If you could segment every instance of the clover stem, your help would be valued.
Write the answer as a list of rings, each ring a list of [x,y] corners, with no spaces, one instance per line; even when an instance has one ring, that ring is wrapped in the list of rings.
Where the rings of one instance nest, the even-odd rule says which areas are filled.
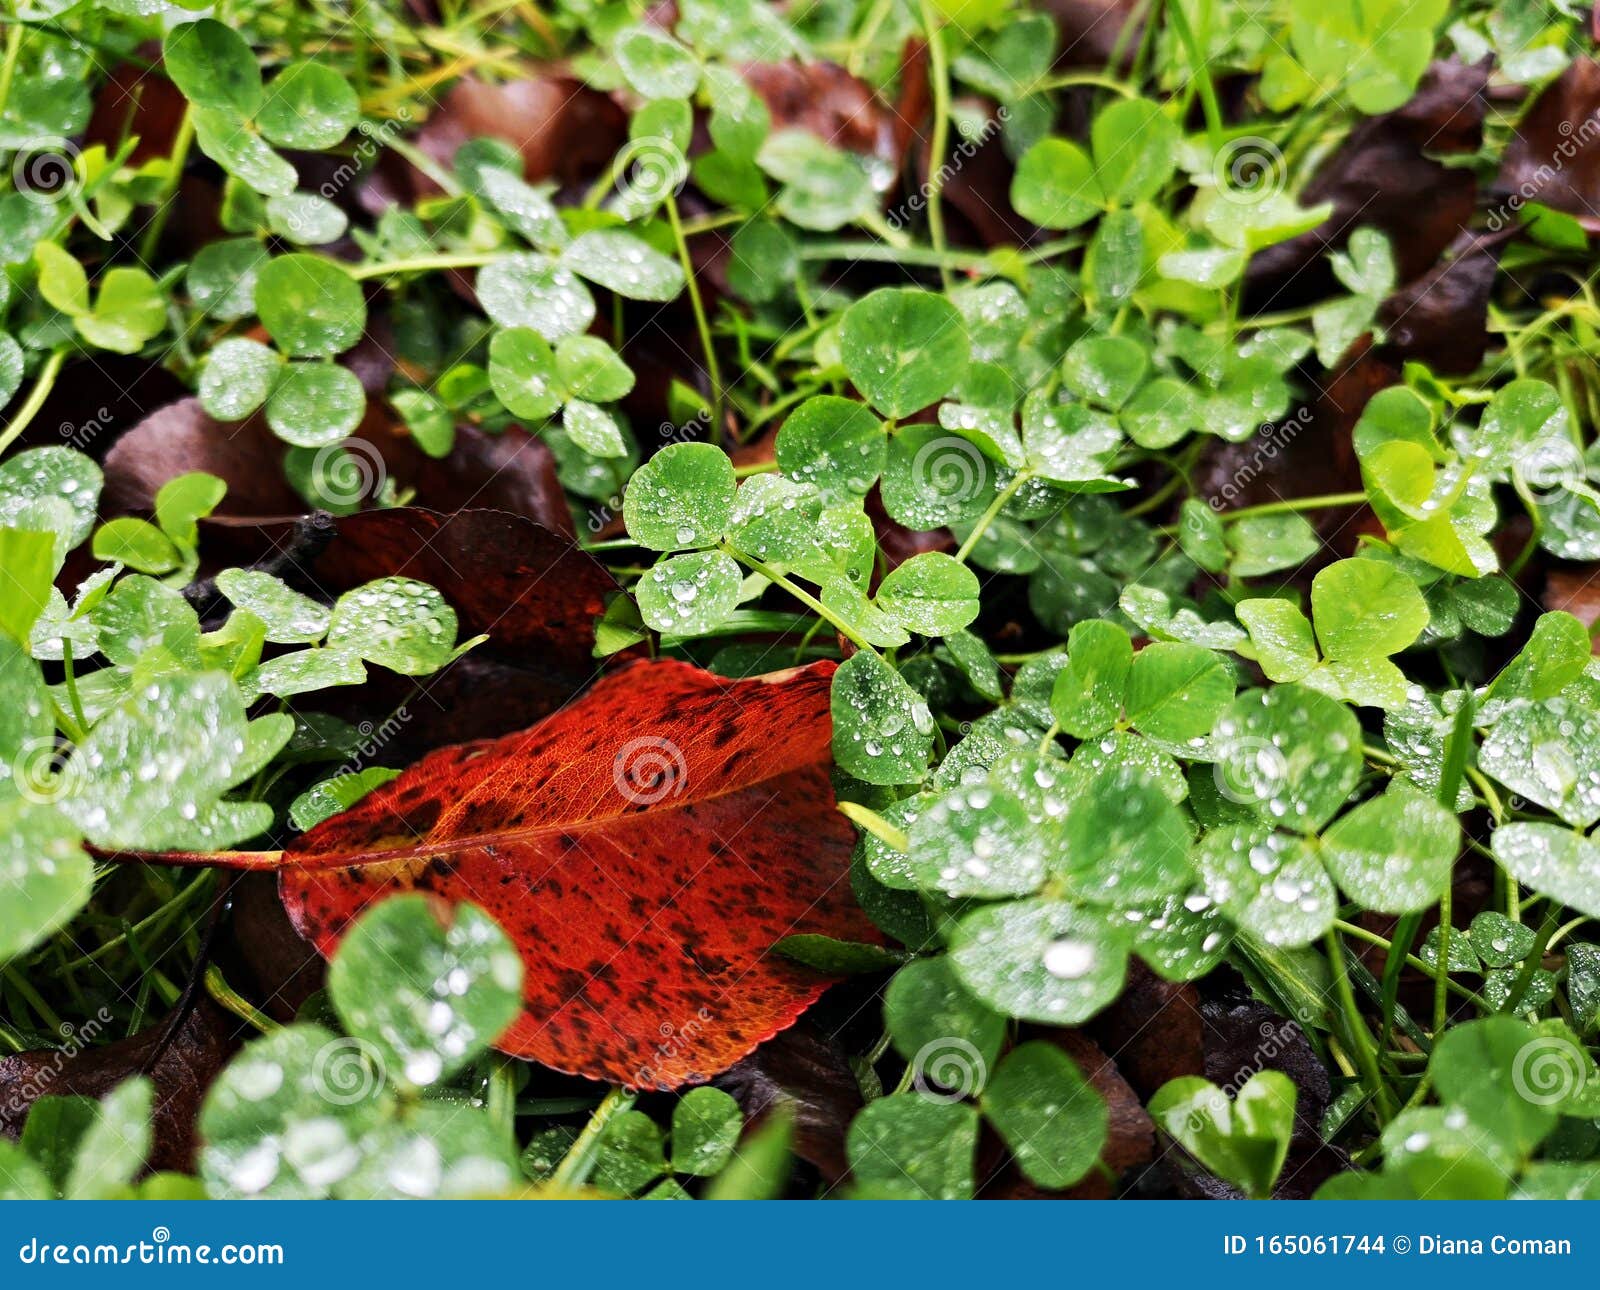
[[[734,549],[726,542],[719,544],[719,549],[756,572],[806,606],[833,626],[859,649],[868,653],[877,654],[877,650],[838,618],[818,600],[785,576],[759,560]]]
[[[195,136],[194,108],[190,106],[184,112],[174,139],[172,152],[169,160],[170,172],[162,186],[155,210],[143,234],[140,245],[140,258],[147,262],[154,260],[160,239],[165,227],[177,193],[185,164]]]
[[[487,1080],[486,1113],[504,1142],[514,1150],[516,1141],[515,1131],[516,1105],[515,1061],[502,1054],[493,1054]]]
[[[1142,16],[1136,10],[1131,12],[1123,30],[1119,33],[1117,46],[1107,60],[1106,67],[1107,74],[1111,73],[1119,66],[1125,65],[1126,36],[1136,23],[1143,26],[1129,72],[1129,80],[1134,84],[1142,84],[1154,49],[1157,33],[1160,29],[1163,5],[1163,0],[1150,0]]]
[[[1450,979],[1447,971],[1443,972],[1412,953],[1406,953],[1405,964],[1437,982],[1443,974],[1448,988],[1464,1000],[1482,1008],[1486,1011],[1493,1011],[1480,995]],[[1343,935],[1360,940],[1386,951],[1390,949],[1392,944],[1388,939],[1357,924],[1353,924],[1341,919],[1334,919],[1333,929]]]
[[[79,729],[87,731],[91,723],[87,719],[82,707],[76,681],[73,648],[70,640],[63,638],[63,679],[73,717]]]
[[[351,278],[358,281],[403,273],[481,267],[497,259],[501,252],[451,254],[419,257],[356,266],[347,270]]]
[[[22,23],[13,21],[8,32],[3,61],[0,65],[0,112],[3,112],[8,100],[16,65],[20,54],[21,40],[24,27]],[[15,19],[15,5],[7,4],[7,9]]]
[[[1239,519],[1332,507],[1360,505],[1368,500],[1365,491],[1357,491],[1300,498],[1286,499],[1219,513],[1219,517],[1225,522],[1233,522]]]
[[[948,145],[950,110],[950,77],[943,32],[929,0],[920,0],[922,22],[926,32],[930,57],[930,77],[933,102],[933,128],[929,149],[928,174],[926,182],[928,226],[934,250],[942,255],[947,247],[942,204],[945,158]],[[949,266],[941,261],[938,266],[942,285],[947,291],[950,287]]]
[[[987,253],[972,253],[915,246],[899,247],[882,243],[844,239],[836,239],[807,244],[800,251],[800,259],[808,261],[826,261],[844,259],[859,262],[875,262],[976,271],[982,273],[995,271],[995,262]]]
[[[396,153],[441,187],[446,194],[455,197],[463,196],[462,186],[455,176],[419,148],[399,137],[395,136],[384,139],[384,146]]]
[[[550,1178],[551,1187],[557,1189],[578,1187],[586,1183],[593,1169],[599,1141],[610,1121],[623,1112],[631,1108],[636,1096],[620,1087],[612,1087],[606,1094]]]
[[[723,393],[721,374],[707,316],[699,289],[687,241],[674,195],[668,195],[665,206],[674,236],[681,267],[685,276],[687,290],[706,361],[712,408],[712,423],[719,438],[723,432],[722,417]]]
[[[956,552],[955,557],[958,561],[965,562],[972,550],[1004,508],[1026,482],[1035,477],[1032,470],[1025,468],[1018,471],[1006,487],[1000,492],[982,515]]]
[[[860,76],[863,56],[870,48],[879,31],[894,9],[894,0],[877,0],[865,23],[849,45],[850,51],[846,63],[847,69],[854,75]]]
[[[229,985],[219,968],[214,964],[207,967],[204,978],[206,992],[213,1000],[229,1012],[251,1025],[263,1034],[270,1033],[280,1028],[279,1023],[257,1009]]]
[[[1497,826],[1504,821],[1504,809],[1497,792],[1481,771],[1474,767],[1466,766],[1463,772],[1484,799],[1494,821]]]
[[[66,357],[66,347],[59,347],[52,351],[38,373],[27,398],[5,430],[0,433],[0,453],[6,452],[22,433],[43,405],[54,386]]]
[[[1513,983],[1503,1010],[1509,1014],[1517,1011],[1532,981],[1535,971],[1540,968],[1545,952],[1559,924],[1561,908],[1552,902],[1545,915],[1533,946],[1524,960],[1518,974]]]
[[[890,224],[876,209],[866,212],[858,217],[858,223],[893,248],[906,249],[912,246],[911,238]]]
[[[1209,62],[1181,4],[1166,7],[1174,28],[1190,59],[1201,101],[1211,148],[1215,151],[1222,147],[1225,128],[1220,106],[1210,73]]]
[[[1562,925],[1551,937],[1545,948],[1546,953],[1551,952],[1559,942],[1584,923],[1591,921],[1588,916],[1579,916]]]
[[[1453,866],[1451,879],[1441,894],[1438,909],[1438,930],[1437,947],[1438,971],[1434,981],[1433,1018],[1433,1033],[1436,1037],[1443,1033],[1448,1018],[1448,983],[1450,942],[1453,931]]]
[[[1112,91],[1125,98],[1136,97],[1136,91],[1119,79],[1103,73],[1085,72],[1076,72],[1041,79],[1028,88],[1027,93],[1040,93],[1075,87],[1096,87]]]
[[[1256,330],[1307,321],[1314,315],[1317,306],[1306,306],[1300,308],[1257,314],[1241,319],[1224,319],[1207,323],[1203,329],[1207,334],[1215,334],[1241,328]]]
[[[1390,1118],[1398,1111],[1393,1094],[1380,1073],[1374,1041],[1360,1013],[1350,981],[1344,957],[1344,950],[1337,931],[1331,927],[1326,936],[1326,945],[1341,1006],[1345,1016],[1350,1039],[1363,1079],[1374,1096],[1385,1119]]]
[[[1519,575],[1540,544],[1545,526],[1543,512],[1518,472],[1513,471],[1512,478],[1513,489],[1523,504],[1530,521],[1530,533],[1522,549],[1506,568],[1505,572],[1508,577],[1514,579]]]
[[[1186,474],[1174,471],[1165,482],[1142,502],[1126,510],[1125,514],[1131,518],[1151,513],[1162,505],[1173,495],[1189,483]]]

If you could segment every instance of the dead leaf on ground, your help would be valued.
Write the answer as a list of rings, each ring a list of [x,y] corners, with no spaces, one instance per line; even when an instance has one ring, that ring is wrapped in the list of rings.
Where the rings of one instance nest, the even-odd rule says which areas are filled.
[[[491,84],[475,77],[465,77],[455,83],[417,134],[417,147],[448,169],[457,150],[470,139],[488,136],[513,145],[522,155],[526,178],[532,181],[555,180],[563,184],[585,181],[602,172],[626,138],[626,114],[610,97],[589,88],[558,65],[548,65],[533,76],[501,84]],[[407,167],[415,196],[440,191],[427,177]]]
[[[105,1045],[24,1052],[0,1059],[0,1133],[17,1136],[34,1102],[41,1096],[71,1094],[99,1099],[130,1077],[147,1073],[155,1088],[152,1143],[146,1170],[192,1172],[197,1142],[195,1123],[200,1104],[212,1080],[238,1046],[240,1023],[208,998],[201,997],[149,1072],[143,1069],[165,1030],[165,1019],[128,1038]],[[97,1036],[83,1036],[91,1043]]]
[[[1579,57],[1551,84],[1546,87],[1523,116],[1505,152],[1495,186],[1497,194],[1537,202],[1572,215],[1591,231],[1600,230],[1600,153],[1592,127],[1600,111],[1600,64],[1591,57]]]
[[[1068,1055],[1106,1105],[1109,1119],[1106,1142],[1099,1159],[1112,1176],[1095,1169],[1071,1188],[1060,1192],[1047,1191],[1028,1181],[1014,1162],[1007,1162],[998,1175],[979,1189],[982,1199],[1062,1199],[1105,1200],[1120,1195],[1119,1180],[1153,1160],[1157,1144],[1153,1123],[1116,1062],[1086,1033],[1072,1030],[1040,1029],[1037,1037],[1051,1041]]]
[[[756,1120],[777,1105],[789,1106],[793,1115],[793,1150],[798,1157],[815,1167],[827,1183],[836,1184],[849,1173],[844,1144],[849,1123],[864,1102],[843,1046],[804,1019],[771,1039],[717,1077],[712,1083],[738,1100],[747,1120]]]
[[[1592,629],[1600,615],[1600,573],[1593,565],[1573,568],[1553,568],[1547,574],[1542,600],[1543,606],[1547,611],[1564,611],[1577,617],[1587,627]],[[1600,652],[1600,641],[1594,647]]]
[[[1306,186],[1299,199],[1306,206],[1331,201],[1335,210],[1318,228],[1256,254],[1247,272],[1251,309],[1278,309],[1320,298],[1338,289],[1325,258],[1327,251],[1342,246],[1356,227],[1373,226],[1391,238],[1400,282],[1409,282],[1430,271],[1441,253],[1468,227],[1476,211],[1476,181],[1471,170],[1432,159],[1438,154],[1472,152],[1481,140],[1486,69],[1453,62],[1434,62],[1413,99],[1396,111],[1362,120]]]
[[[783,936],[808,932],[878,944],[882,937],[854,904],[847,878],[855,832],[836,810],[830,778],[829,662],[756,680],[730,682],[679,662],[661,661],[624,668],[536,727],[500,740],[443,749],[292,844],[281,861],[280,887],[293,923],[327,956],[366,906],[394,892],[414,889],[480,904],[515,938],[526,963],[524,1010],[497,1046],[566,1072],[665,1090],[710,1078],[795,1021],[831,981],[772,950]]]
[[[1089,1029],[1099,1044],[1112,1058],[1128,1083],[1147,1101],[1169,1079],[1204,1073],[1203,1028],[1197,991],[1192,982],[1175,983],[1162,980],[1136,960],[1130,966],[1127,984],[1116,1001],[1094,1019]]]

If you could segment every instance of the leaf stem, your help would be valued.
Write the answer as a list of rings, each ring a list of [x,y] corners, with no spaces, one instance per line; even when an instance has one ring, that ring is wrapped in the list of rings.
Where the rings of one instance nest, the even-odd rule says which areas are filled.
[[[502,1054],[491,1054],[491,1064],[487,1079],[487,1115],[504,1142],[514,1153],[516,1148],[515,1122],[517,1110],[514,1060]]]
[[[1470,746],[1475,705],[1474,693],[1468,688],[1455,716],[1452,731],[1446,746],[1440,775],[1439,800],[1442,806],[1453,813],[1466,765],[1467,752]],[[1453,931],[1453,889],[1455,861],[1453,857],[1439,903],[1437,956],[1441,974],[1435,979],[1433,1007],[1433,1032],[1436,1037],[1444,1031],[1448,1016],[1448,1002],[1445,981],[1448,977],[1450,942]]]
[[[26,401],[22,404],[6,429],[0,433],[0,454],[8,450],[37,414],[52,391],[66,357],[67,349],[64,345],[52,351],[36,376]]]
[[[1524,960],[1507,998],[1503,1011],[1509,1014],[1517,1012],[1536,972],[1541,966],[1546,949],[1560,922],[1561,908],[1552,901],[1542,922],[1534,945]]]
[[[859,649],[869,653],[877,654],[877,650],[867,641],[859,636],[829,610],[816,598],[782,574],[759,560],[735,549],[727,543],[719,543],[719,549],[741,563],[755,571],[802,603],[833,626]]]
[[[994,500],[980,517],[971,531],[963,541],[955,554],[955,559],[964,562],[1009,501],[1013,498],[1023,485],[1035,476],[1030,468],[1019,469],[1006,488],[999,492]]]
[[[1385,1118],[1391,1118],[1398,1110],[1394,1095],[1385,1082],[1379,1069],[1374,1042],[1357,1005],[1344,959],[1344,950],[1337,931],[1331,927],[1326,936],[1326,944],[1335,984],[1363,1081],[1374,1095]]]
[[[64,638],[62,642],[63,652],[63,679],[73,717],[80,731],[87,731],[91,723],[87,719],[82,705],[76,681],[76,670],[72,640]],[[81,739],[82,735],[75,735],[75,740]]]
[[[22,34],[24,24],[16,20],[15,6],[8,4],[7,8],[11,11],[12,21],[6,40],[6,46],[3,60],[0,64],[0,112],[3,112],[8,102],[16,66],[20,54]]]
[[[347,270],[351,278],[358,281],[404,273],[481,267],[496,260],[504,252],[479,252],[450,255],[420,256],[411,258],[356,266]]]
[[[181,118],[168,163],[171,169],[159,194],[157,206],[143,234],[140,245],[140,259],[146,263],[155,260],[159,242],[175,200],[195,134],[194,108],[189,105]]]
[[[276,871],[283,866],[284,851],[230,851],[202,852],[177,850],[153,852],[108,850],[90,845],[86,849],[98,859],[117,863],[224,869],[245,871],[252,870]]]
[[[973,253],[915,246],[899,247],[880,242],[858,241],[846,239],[830,239],[805,244],[800,250],[800,259],[810,261],[850,260],[860,262],[875,262],[978,272],[1000,277],[1000,270],[992,257],[985,253]]]
[[[1209,62],[1181,4],[1167,6],[1167,13],[1174,28],[1189,57],[1201,100],[1206,123],[1209,143],[1214,152],[1222,147],[1225,128],[1220,106],[1210,72]],[[1209,4],[1205,8],[1209,17]]]
[[[716,352],[707,315],[698,285],[692,260],[675,198],[669,194],[665,206],[674,236],[679,259],[706,362],[711,401],[712,423],[715,437],[720,438],[724,430],[722,413],[723,399],[723,386]]]
[[[207,993],[220,1005],[264,1034],[270,1033],[280,1028],[279,1023],[257,1009],[230,986],[217,966],[213,964],[207,967],[204,979]]]
[[[933,125],[929,148],[928,173],[926,181],[928,229],[934,250],[942,255],[947,247],[942,204],[945,157],[948,146],[950,107],[950,77],[943,32],[929,0],[920,0],[921,19],[926,32],[930,59],[930,77],[933,105]],[[946,291],[951,286],[948,266],[941,260],[938,267],[942,284]]]
[[[632,1107],[636,1096],[620,1087],[612,1087],[606,1094],[550,1178],[550,1186],[555,1189],[570,1189],[579,1187],[586,1183],[593,1169],[600,1138],[611,1120]]]
[[[1487,1011],[1493,1011],[1480,995],[1449,978],[1447,970],[1434,967],[1414,954],[1406,953],[1405,964],[1437,982],[1443,976],[1449,990],[1454,991],[1459,997]],[[1388,939],[1363,927],[1337,918],[1332,925],[1336,931],[1388,951],[1392,944]]]
[[[1219,513],[1219,518],[1227,524],[1240,519],[1331,507],[1350,506],[1364,504],[1368,499],[1365,491],[1357,491],[1281,500]]]
[[[1128,85],[1111,75],[1089,72],[1075,72],[1041,79],[1029,88],[1028,93],[1040,93],[1076,87],[1094,87],[1106,89],[1126,98],[1135,97],[1135,91]]]

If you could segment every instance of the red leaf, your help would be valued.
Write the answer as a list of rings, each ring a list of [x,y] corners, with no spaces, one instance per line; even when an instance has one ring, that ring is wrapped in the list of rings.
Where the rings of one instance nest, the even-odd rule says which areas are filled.
[[[325,695],[320,706],[357,723],[377,710],[404,713],[381,752],[387,764],[401,766],[438,747],[522,731],[568,702],[597,676],[603,664],[593,659],[594,621],[618,588],[606,569],[565,536],[530,520],[498,510],[468,509],[449,514],[408,506],[337,519],[335,537],[292,581],[325,600],[367,581],[397,574],[434,585],[458,613],[462,638],[485,634],[488,640],[424,682],[374,670],[363,687]]]
[[[771,948],[784,935],[807,932],[877,942],[881,937],[854,905],[847,877],[854,832],[836,811],[829,778],[831,662],[749,681],[726,681],[684,663],[638,663],[600,683],[574,704],[524,732],[496,740],[441,749],[349,811],[309,832],[285,853],[279,886],[292,921],[326,956],[365,906],[396,891],[415,889],[485,907],[519,944],[526,966],[525,1009],[497,1046],[560,1070],[640,1087],[670,1088],[706,1080],[788,1026],[818,997],[830,979],[784,959]]]
[[[555,664],[589,674],[595,666],[591,657],[594,619],[604,611],[606,598],[619,589],[605,568],[564,535],[516,514],[478,507],[447,514],[419,506],[364,512],[337,520],[337,535],[309,569],[314,584],[331,596],[381,576],[406,576],[437,587],[459,614],[463,635],[489,634],[485,649],[514,656],[521,663]]]

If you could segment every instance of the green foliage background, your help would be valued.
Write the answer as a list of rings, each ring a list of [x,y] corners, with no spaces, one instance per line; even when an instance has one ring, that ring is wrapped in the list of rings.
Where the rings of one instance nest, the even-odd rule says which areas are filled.
[[[1600,946],[1600,680],[1586,623],[1553,605],[1551,576],[1587,580],[1600,556],[1593,292],[1588,223],[1495,180],[1531,105],[1588,47],[1587,10],[1565,0],[1195,0],[1034,8],[1001,0],[683,0],[670,27],[632,3],[167,5],[159,0],[6,0],[0,61],[0,451],[0,1046],[35,1051],[96,1016],[108,1041],[158,1022],[197,971],[209,996],[259,1030],[199,1109],[197,1177],[146,1176],[152,1088],[135,1073],[104,1100],[40,1099],[18,1144],[0,1138],[0,1195],[479,1195],[538,1185],[664,1196],[803,1194],[782,1114],[754,1129],[720,1088],[637,1107],[626,1091],[530,1096],[531,1070],[489,1050],[516,1009],[522,965],[499,928],[470,908],[446,929],[418,899],[390,900],[361,922],[331,966],[328,991],[292,1026],[263,1018],[201,949],[214,874],[157,867],[106,872],[108,853],[266,848],[350,805],[402,768],[361,764],[362,731],[321,706],[376,670],[425,679],[471,649],[445,596],[416,580],[383,577],[322,604],[263,568],[213,569],[205,534],[239,480],[173,469],[146,513],[104,515],[105,447],[83,426],[45,443],[51,399],[96,365],[134,360],[192,388],[222,437],[259,418],[304,508],[341,514],[431,498],[372,469],[352,432],[385,417],[425,459],[449,463],[464,432],[539,436],[587,547],[627,588],[596,627],[597,658],[641,646],[736,676],[831,657],[837,796],[861,833],[852,882],[893,950],[801,938],[783,948],[806,963],[881,977],[881,1038],[850,1053],[862,1110],[843,1126],[853,1194],[968,1197],[996,1182],[976,1171],[981,1123],[1005,1143],[1005,1169],[1048,1191],[1107,1176],[1104,1091],[1051,1036],[1099,1017],[1137,972],[1172,984],[1234,982],[1301,1029],[1335,1094],[1313,1123],[1293,1080],[1269,1070],[1226,1090],[1185,1075],[1145,1098],[1170,1166],[1271,1195],[1293,1143],[1320,1140],[1346,1153],[1322,1194],[1385,1197],[1593,1195],[1600,1187]],[[1342,148],[1409,104],[1442,59],[1489,68],[1481,140],[1448,160],[1482,181],[1471,229],[1504,238],[1484,297],[1429,320],[1467,359],[1433,369],[1405,349],[1410,234],[1318,190]],[[550,77],[625,114],[614,157],[577,181],[537,172],[505,137],[470,137],[446,157],[422,144],[456,84]],[[1369,350],[1396,355],[1392,382],[1319,438],[1328,386]],[[1316,480],[1327,451],[1347,455],[1351,487],[1234,503],[1279,453]],[[1263,309],[1258,266],[1311,240],[1290,304]],[[353,361],[381,312],[396,360],[379,387]],[[803,103],[777,111],[749,64],[795,68]],[[844,121],[912,137],[887,149],[817,125],[834,92]],[[665,379],[638,342],[660,310],[674,321]],[[202,621],[192,595],[203,564],[229,609]],[[633,415],[650,398],[664,444]],[[979,204],[1015,235],[984,235]]]

